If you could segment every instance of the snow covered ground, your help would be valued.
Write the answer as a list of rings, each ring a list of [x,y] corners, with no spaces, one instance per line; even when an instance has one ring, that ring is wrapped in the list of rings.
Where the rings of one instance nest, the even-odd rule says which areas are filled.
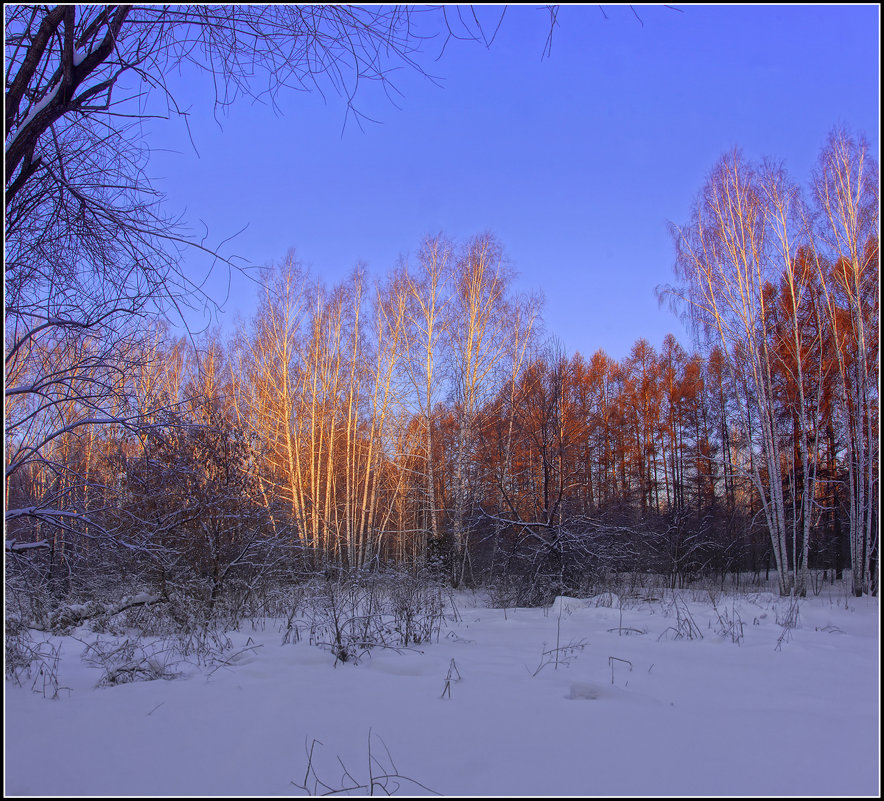
[[[467,795],[878,795],[880,788],[879,608],[877,599],[855,599],[838,590],[800,601],[796,628],[784,628],[790,601],[765,593],[718,597],[716,609],[705,592],[641,591],[638,597],[561,598],[549,609],[490,609],[479,595],[462,594],[438,641],[401,653],[377,648],[357,665],[334,662],[332,654],[303,642],[285,645],[278,620],[234,633],[226,664],[178,665],[182,678],[96,687],[103,671],[83,658],[85,645],[97,637],[85,627],[52,641],[60,650],[58,699],[45,699],[39,674],[19,687],[7,681],[5,700],[5,790],[7,795],[285,795],[324,791],[360,784],[365,795],[374,776],[376,793]],[[315,741],[310,776],[306,750]]]

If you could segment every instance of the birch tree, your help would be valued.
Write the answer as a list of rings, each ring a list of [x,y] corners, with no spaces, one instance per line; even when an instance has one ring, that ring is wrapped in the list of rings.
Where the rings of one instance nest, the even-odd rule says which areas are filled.
[[[440,236],[425,239],[419,251],[417,265],[412,274],[404,272],[396,283],[405,311],[404,342],[407,353],[403,365],[413,391],[418,413],[423,425],[423,445],[422,450],[425,505],[424,528],[437,551],[441,540],[440,517],[437,498],[434,436],[434,409],[440,398],[444,370],[442,348],[449,324],[448,313],[453,256],[451,243]]]
[[[817,300],[816,285],[802,245],[809,239],[809,215],[798,188],[786,175],[782,167],[767,162],[762,173],[762,185],[769,224],[774,240],[774,263],[780,270],[780,295],[786,324],[784,334],[774,334],[783,340],[781,346],[773,350],[778,369],[785,374],[787,385],[793,389],[781,402],[791,395],[794,399],[789,410],[796,422],[794,440],[797,444],[797,455],[792,448],[790,477],[794,502],[791,551],[794,555],[797,593],[806,594],[811,532],[815,516],[816,485],[825,361],[822,357],[823,335]]]
[[[674,229],[677,269],[686,283],[681,298],[688,304],[691,316],[710,344],[719,344],[734,386],[738,388],[744,401],[734,407],[740,410],[742,429],[753,451],[748,471],[758,496],[771,541],[782,595],[804,591],[802,575],[806,567],[798,553],[806,557],[804,542],[796,533],[797,519],[788,520],[784,489],[783,463],[780,458],[778,417],[779,401],[775,388],[774,321],[769,304],[769,290],[792,265],[790,248],[792,219],[787,219],[789,200],[781,194],[792,191],[764,175],[735,152],[724,156],[712,171],[696,205],[689,226]],[[810,504],[810,497],[803,497],[802,503]]]
[[[879,453],[879,202],[878,165],[869,153],[867,141],[836,129],[831,134],[820,155],[813,179],[813,199],[816,212],[817,271],[824,298],[827,322],[832,331],[838,368],[840,397],[839,410],[846,443],[848,516],[854,593],[858,596],[874,589],[870,560],[879,547],[877,517]]]
[[[298,541],[303,548],[308,547],[306,499],[303,490],[301,442],[297,435],[295,417],[302,391],[303,376],[299,369],[302,327],[307,315],[309,296],[308,278],[292,253],[265,280],[265,295],[250,332],[242,328],[238,333],[230,364],[236,416],[239,425],[249,431],[262,446],[263,458],[257,470],[263,496],[283,498]]]
[[[402,408],[402,392],[397,383],[397,371],[400,363],[406,356],[407,303],[405,294],[397,286],[398,278],[394,277],[385,284],[376,284],[373,321],[374,339],[374,353],[369,368],[369,394],[367,408],[368,421],[361,487],[357,486],[358,521],[359,564],[363,565],[382,552],[383,539],[391,525],[398,486],[403,478],[391,465],[395,462],[388,455],[397,451],[396,413]],[[391,486],[384,486],[385,479]]]
[[[32,5],[5,5],[5,213],[6,373],[20,375],[25,360],[36,359],[32,373],[44,367],[57,379],[56,390],[74,391],[80,366],[67,363],[54,343],[81,335],[106,344],[104,366],[114,370],[113,355],[145,318],[179,314],[184,307],[211,314],[218,306],[183,267],[183,253],[204,256],[212,269],[235,268],[243,263],[191,236],[182,221],[169,214],[150,178],[147,127],[154,118],[187,119],[176,102],[169,76],[180,68],[210,75],[216,113],[242,98],[278,100],[287,92],[311,91],[342,96],[347,118],[363,123],[359,100],[367,83],[395,94],[394,76],[400,67],[426,76],[421,61],[428,30],[464,40],[489,42],[479,16],[449,15],[435,8],[271,5],[264,6]],[[42,409],[38,383],[7,383],[17,396],[5,395],[12,408],[24,399]],[[93,392],[89,400],[102,411],[79,426],[121,423],[109,412],[114,403],[110,390],[103,401]],[[41,367],[37,354],[42,351],[62,360]],[[17,463],[7,462],[7,481],[13,480]],[[417,14],[428,23],[419,34],[414,25]],[[24,507],[8,512],[22,518]]]
[[[470,476],[468,471],[476,416],[483,398],[490,398],[496,390],[491,380],[510,346],[506,336],[506,306],[510,275],[504,260],[501,246],[489,233],[472,238],[464,247],[455,267],[448,339],[452,361],[452,383],[458,419],[456,447],[454,458],[452,526],[454,555],[452,579],[456,587],[464,580],[469,556],[467,545],[468,526],[467,519]]]

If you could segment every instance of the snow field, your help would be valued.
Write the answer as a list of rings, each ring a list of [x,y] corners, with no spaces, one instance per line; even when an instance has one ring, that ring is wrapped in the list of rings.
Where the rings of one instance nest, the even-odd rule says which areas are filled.
[[[387,780],[387,793],[462,795],[877,795],[879,790],[879,612],[877,598],[816,597],[800,600],[797,626],[782,636],[789,601],[767,593],[716,598],[717,611],[703,593],[658,591],[639,598],[558,599],[549,609],[490,609],[478,595],[462,594],[438,641],[400,652],[376,648],[358,664],[336,663],[332,654],[304,642],[282,645],[281,621],[267,620],[229,635],[233,644],[222,665],[178,665],[182,678],[97,687],[103,671],[81,659],[86,644],[99,636],[82,627],[71,636],[50,638],[60,649],[58,700],[48,700],[30,686],[6,683],[6,794],[14,795],[304,795],[308,748],[315,739],[309,790],[362,785],[386,772],[408,777]],[[725,608],[730,619],[742,621],[742,638],[720,633]],[[678,623],[691,616],[694,639],[678,635]]]

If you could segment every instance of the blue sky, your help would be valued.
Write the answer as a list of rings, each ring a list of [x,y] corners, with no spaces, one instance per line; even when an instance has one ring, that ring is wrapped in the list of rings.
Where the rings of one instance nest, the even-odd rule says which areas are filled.
[[[416,252],[424,236],[440,232],[457,241],[488,230],[499,238],[518,277],[515,289],[545,293],[545,325],[568,349],[590,355],[600,347],[619,360],[643,336],[657,349],[670,331],[686,346],[689,338],[676,317],[655,299],[655,286],[672,280],[673,247],[667,222],[685,223],[708,171],[723,152],[737,146],[750,158],[776,157],[804,184],[829,131],[836,123],[865,134],[877,155],[879,146],[879,11],[877,5],[785,6],[685,6],[682,11],[646,6],[618,6],[565,6],[560,9],[550,56],[541,59],[549,26],[546,12],[530,6],[509,7],[492,48],[455,41],[436,62],[437,45],[429,47],[421,64],[440,79],[441,87],[414,73],[398,74],[398,109],[377,93],[365,93],[357,105],[380,123],[344,127],[345,101],[332,94],[291,94],[280,97],[281,114],[246,99],[215,122],[207,80],[187,73],[173,83],[178,101],[189,108],[196,156],[180,121],[157,123],[148,132],[154,152],[149,171],[174,213],[183,213],[195,232],[206,224],[212,243],[248,228],[225,247],[256,266],[282,260],[290,248],[327,283],[339,282],[361,260],[375,277]],[[235,277],[223,319],[253,315],[257,297],[249,282]],[[191,255],[186,265],[196,276],[206,265]],[[227,289],[219,283],[210,289],[222,301]],[[498,13],[496,8],[483,8],[487,20]]]

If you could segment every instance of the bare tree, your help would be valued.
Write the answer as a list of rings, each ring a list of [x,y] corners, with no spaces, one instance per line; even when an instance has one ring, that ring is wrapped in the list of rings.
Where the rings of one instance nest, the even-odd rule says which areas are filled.
[[[511,274],[505,262],[499,242],[489,234],[484,234],[467,241],[455,266],[452,298],[447,336],[451,352],[453,389],[458,422],[453,482],[452,527],[455,559],[452,568],[452,577],[456,587],[463,581],[469,556],[467,537],[467,513],[470,479],[468,471],[476,418],[483,400],[496,394],[496,372],[513,343],[506,340],[508,292]]]
[[[801,568],[796,589],[802,594],[806,594],[811,532],[816,513],[817,457],[819,443],[826,362],[823,356],[823,329],[818,299],[818,285],[807,257],[806,244],[809,238],[809,214],[796,185],[788,179],[782,167],[767,163],[762,176],[762,185],[775,242],[775,255],[781,270],[780,303],[784,320],[783,331],[774,333],[780,341],[772,349],[787,390],[780,402],[796,422],[794,436],[797,449],[791,449],[791,477],[795,499],[792,547],[795,561]]]
[[[400,291],[405,295],[406,323],[404,330],[407,356],[402,362],[416,398],[418,414],[423,424],[423,448],[426,520],[425,527],[434,546],[438,546],[441,534],[437,501],[433,411],[439,398],[443,371],[441,346],[447,330],[447,311],[450,300],[450,286],[453,256],[451,243],[439,236],[425,240],[418,254],[418,265],[413,275],[405,274],[399,284]]]
[[[692,318],[711,343],[719,345],[735,389],[740,395],[741,428],[752,451],[748,471],[758,496],[770,536],[782,594],[805,591],[802,579],[805,569],[814,478],[808,463],[806,420],[802,419],[801,458],[804,464],[804,484],[800,502],[806,511],[804,528],[799,537],[800,515],[792,515],[790,538],[778,428],[779,399],[776,386],[775,321],[769,292],[783,272],[789,274],[793,267],[794,190],[781,175],[766,168],[760,172],[735,152],[722,158],[714,168],[698,200],[689,227],[673,229],[677,253],[677,267],[686,284],[681,298],[688,304]],[[803,351],[799,341],[795,355],[801,365]],[[798,291],[792,291],[792,303],[799,303]]]
[[[813,180],[813,198],[816,211],[817,271],[823,293],[828,324],[832,330],[838,367],[842,425],[846,433],[849,522],[854,594],[872,591],[871,558],[878,546],[876,506],[879,453],[879,419],[878,396],[879,370],[879,206],[878,165],[870,155],[868,143],[841,130],[834,130],[821,153]]]
[[[263,456],[257,471],[264,495],[280,499],[301,547],[308,548],[308,502],[305,493],[303,444],[298,432],[303,424],[300,405],[305,377],[300,365],[304,325],[308,316],[313,287],[293,254],[265,278],[265,296],[249,331],[243,328],[238,332],[231,362],[231,380],[238,423],[260,442]]]
[[[106,373],[127,368],[114,359],[137,334],[141,320],[179,311],[187,304],[211,310],[215,303],[202,292],[203,282],[185,273],[181,260],[185,249],[202,250],[212,266],[238,264],[191,237],[180,221],[168,217],[146,170],[150,153],[141,123],[153,116],[183,116],[165,77],[179,65],[211,74],[217,111],[245,96],[275,101],[284,90],[339,93],[359,124],[364,118],[356,103],[365,85],[379,86],[393,99],[396,89],[390,78],[400,66],[425,74],[418,58],[434,31],[462,39],[488,42],[480,17],[458,17],[430,8],[274,5],[262,6],[49,6],[24,4],[5,6],[6,78],[5,114],[6,314],[6,360],[8,409],[32,407],[34,419],[59,407],[61,396],[45,403],[43,375],[51,375],[56,395],[63,390],[71,402],[79,401],[82,362],[74,365],[64,356],[77,338],[105,344],[105,354],[92,360]],[[136,424],[132,417],[118,414],[113,381],[89,378],[88,400],[100,412],[77,420],[80,427],[105,423]],[[12,413],[5,436],[17,449],[22,440],[22,421]],[[26,463],[17,458],[5,465],[7,482]],[[50,442],[53,428],[47,423],[42,441]],[[31,458],[42,458],[31,442]],[[20,517],[26,509],[7,510]]]

